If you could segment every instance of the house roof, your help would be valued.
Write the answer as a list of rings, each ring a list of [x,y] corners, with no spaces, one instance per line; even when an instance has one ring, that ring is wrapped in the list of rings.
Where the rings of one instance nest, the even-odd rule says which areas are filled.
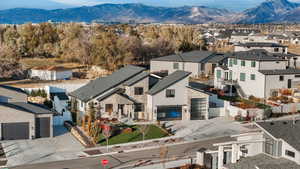
[[[53,95],[58,97],[60,101],[61,100],[69,100],[68,95],[67,97],[66,93],[53,93]]]
[[[70,95],[79,99],[85,102],[86,102],[92,99],[117,86],[125,82],[131,78],[132,78],[145,70],[146,69],[141,67],[129,65],[122,68],[117,71],[106,77],[102,77],[95,80],[80,88],[75,91],[70,93]]]
[[[247,51],[242,51],[230,53],[225,54],[229,57],[232,58],[233,58],[245,60],[265,61],[285,61],[285,59],[281,57],[279,57],[278,58],[278,54],[274,55],[273,53],[270,53],[263,49],[255,49]],[[276,55],[277,57],[275,57]]]
[[[0,88],[2,88],[13,91],[20,93],[27,94],[25,91],[19,88],[17,88],[10,86],[4,85],[0,85]]]
[[[257,125],[262,128],[274,137],[278,139],[282,139],[293,147],[299,151],[300,151],[300,121],[296,121],[296,122],[294,125],[292,120],[288,120],[290,121],[282,121],[264,122],[257,122]]]
[[[228,56],[223,54],[217,53],[219,54],[215,54],[211,57],[208,57],[202,61],[204,62],[207,63],[205,62],[212,63],[219,63],[228,58]]]
[[[282,45],[281,44],[269,42],[248,42],[246,43],[241,43],[237,44],[237,46],[250,47],[287,47]]]
[[[300,70],[299,69],[289,68],[287,69],[282,69],[266,70],[259,70],[259,72],[265,75],[287,75],[300,74]]]
[[[198,51],[193,51],[180,54],[176,54],[162,57],[152,59],[152,61],[165,61],[182,62],[189,62],[202,63],[206,63],[207,59],[213,57],[217,54],[216,53],[208,51],[204,51],[196,50]]]
[[[129,100],[134,103],[140,103],[133,98],[125,94],[123,89],[121,88],[116,88],[112,90],[111,91],[106,93],[98,98],[97,101],[101,102],[103,100],[115,94],[117,94]]]
[[[51,114],[55,113],[53,112],[47,107],[43,105],[33,103],[19,102],[14,102],[10,103],[0,103],[0,105],[14,109],[15,109],[26,112],[34,114]]]
[[[140,81],[149,76],[149,73],[147,72],[143,72],[139,74],[130,79],[123,84],[126,86],[131,86]]]
[[[158,82],[149,90],[148,94],[153,95],[154,95],[165,89],[179,81],[187,77],[192,73],[190,72],[188,72],[179,70],[175,72],[166,77],[163,78]]]
[[[260,154],[253,156],[240,159],[237,163],[232,163],[225,165],[226,168],[231,169],[257,169],[257,167],[260,169],[300,169],[300,165],[298,165],[294,162],[284,158],[274,158],[266,154]]]

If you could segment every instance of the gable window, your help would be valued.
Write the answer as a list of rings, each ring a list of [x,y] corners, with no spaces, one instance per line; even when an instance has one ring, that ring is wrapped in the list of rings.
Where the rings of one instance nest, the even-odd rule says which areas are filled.
[[[251,67],[256,67],[256,62],[255,61],[251,61]]]
[[[137,95],[143,95],[144,91],[144,88],[142,87],[135,87],[134,90],[134,94]]]
[[[217,79],[220,79],[221,77],[221,70],[217,70],[216,75],[217,75]]]
[[[279,76],[279,81],[284,81],[284,76]]]
[[[166,97],[169,98],[175,97],[175,89],[167,89],[166,92]]]
[[[255,74],[251,74],[251,80],[256,80]]]
[[[179,69],[179,63],[173,63],[173,69]]]
[[[245,60],[242,60],[241,62],[241,66],[245,66]]]
[[[240,81],[245,81],[246,79],[246,74],[244,73],[240,73]]]
[[[294,152],[287,150],[285,151],[285,155],[290,157],[295,158],[295,152]]]
[[[232,67],[233,65],[233,59],[230,58],[229,61],[229,67]]]
[[[237,59],[233,59],[233,64],[236,65],[237,65]]]

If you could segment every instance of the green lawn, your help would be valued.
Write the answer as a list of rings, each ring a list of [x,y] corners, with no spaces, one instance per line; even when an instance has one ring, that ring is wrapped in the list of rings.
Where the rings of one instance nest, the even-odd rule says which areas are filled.
[[[133,132],[131,133],[121,133],[117,135],[113,136],[109,139],[109,145],[111,145],[125,143],[138,141],[142,141],[142,135],[139,129],[137,129],[141,126],[136,125],[132,126],[128,126],[133,129]],[[158,127],[154,125],[150,125],[148,131],[145,136],[145,140],[152,139],[160,138],[168,136],[169,135]],[[103,136],[102,134],[99,139],[101,141],[97,142],[101,145],[106,145],[106,141]]]

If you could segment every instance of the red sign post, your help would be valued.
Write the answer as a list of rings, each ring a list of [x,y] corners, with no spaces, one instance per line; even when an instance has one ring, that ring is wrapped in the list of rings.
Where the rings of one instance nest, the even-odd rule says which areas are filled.
[[[105,168],[106,168],[106,166],[109,162],[109,161],[105,159],[101,161],[102,166]]]

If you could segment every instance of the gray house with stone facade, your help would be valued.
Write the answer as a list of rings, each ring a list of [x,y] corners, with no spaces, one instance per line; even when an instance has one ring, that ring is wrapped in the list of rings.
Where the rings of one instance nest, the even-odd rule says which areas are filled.
[[[172,73],[165,77],[156,79],[155,81],[151,80],[151,75],[144,68],[130,65],[124,67],[110,75],[106,77],[102,77],[90,82],[88,84],[69,94],[72,98],[72,102],[76,107],[81,116],[88,113],[91,106],[97,109],[97,117],[115,118],[120,120],[124,119],[143,120],[155,121],[159,120],[163,121],[174,120],[199,120],[208,118],[209,94],[189,86],[189,78],[192,72],[181,71],[179,70]]]
[[[44,106],[43,105],[35,104],[27,102],[27,94],[21,89],[8,86],[0,85],[0,140],[7,140],[30,139],[39,138],[52,137],[53,135],[52,120],[53,122],[53,112]]]

